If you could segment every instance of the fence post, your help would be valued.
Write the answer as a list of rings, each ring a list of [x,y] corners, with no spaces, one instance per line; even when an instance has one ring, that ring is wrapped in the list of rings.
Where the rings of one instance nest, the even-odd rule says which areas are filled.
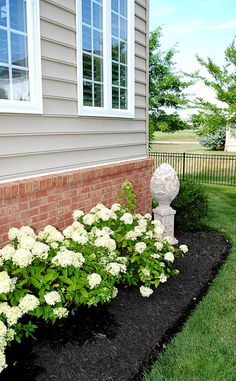
[[[183,153],[183,181],[185,178],[185,153]]]

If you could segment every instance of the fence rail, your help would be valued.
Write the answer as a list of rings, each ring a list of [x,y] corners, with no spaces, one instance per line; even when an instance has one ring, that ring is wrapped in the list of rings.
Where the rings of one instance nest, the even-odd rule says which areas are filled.
[[[236,155],[219,155],[203,154],[181,153],[164,153],[150,151],[149,156],[154,158],[154,171],[161,163],[169,163],[175,170],[180,180],[189,179],[202,183],[210,183],[214,184],[236,186]]]

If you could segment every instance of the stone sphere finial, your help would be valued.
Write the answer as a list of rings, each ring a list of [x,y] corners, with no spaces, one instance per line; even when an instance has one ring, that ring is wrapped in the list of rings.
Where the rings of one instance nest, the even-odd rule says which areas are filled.
[[[174,237],[174,216],[176,212],[173,208],[171,208],[170,204],[178,194],[180,185],[179,180],[175,171],[171,165],[166,163],[163,163],[156,169],[151,179],[151,192],[153,197],[158,203],[158,207],[153,210],[154,218],[160,221],[164,225],[165,229],[165,234],[173,237],[174,244],[178,242]]]

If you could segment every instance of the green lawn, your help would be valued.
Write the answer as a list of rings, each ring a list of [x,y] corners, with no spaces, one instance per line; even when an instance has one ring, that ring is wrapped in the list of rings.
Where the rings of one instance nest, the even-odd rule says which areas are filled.
[[[173,142],[177,140],[186,141],[197,141],[196,135],[193,130],[185,130],[181,131],[177,131],[173,133],[155,132],[155,139],[153,140],[160,141],[173,141]]]
[[[169,133],[157,132],[155,134],[155,144],[152,145],[151,150],[155,152],[185,153],[202,153],[206,154],[227,155],[236,155],[236,153],[234,152],[214,151],[210,149],[204,147],[198,143],[197,137],[193,130],[184,130],[182,131],[177,131],[173,133]],[[164,142],[168,142],[168,144],[164,144]]]
[[[151,371],[144,376],[143,381],[236,381],[236,375],[236,259],[236,188],[232,187],[214,186],[207,186],[209,195],[210,211],[209,216],[205,221],[206,225],[211,229],[215,229],[224,234],[232,242],[232,249],[230,255],[214,281],[207,295],[192,314],[184,326],[183,330],[172,340],[153,367]]]

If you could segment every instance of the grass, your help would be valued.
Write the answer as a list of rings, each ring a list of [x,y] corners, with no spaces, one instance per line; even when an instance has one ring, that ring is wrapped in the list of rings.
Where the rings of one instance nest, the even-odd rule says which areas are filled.
[[[193,130],[185,130],[181,131],[177,131],[173,133],[156,132],[154,141],[157,143],[152,145],[152,151],[157,152],[184,153],[182,152],[189,153],[198,153],[220,155],[236,155],[236,153],[234,152],[215,151],[204,147],[198,143],[197,137]],[[163,142],[169,142],[166,144]]]
[[[173,142],[177,140],[177,141],[179,140],[188,142],[189,141],[193,141],[197,142],[196,134],[195,134],[193,130],[185,130],[181,131],[176,131],[173,133],[155,132],[155,140],[158,141],[171,141]]]
[[[162,353],[150,372],[145,374],[143,381],[236,381],[236,326],[235,322],[236,316],[236,232],[236,190],[232,187],[228,187],[208,185],[206,186],[209,196],[210,213],[205,222],[208,228],[217,230],[225,235],[230,241],[232,245],[232,249],[230,255],[214,281],[207,295],[192,314],[186,323],[183,329],[170,343],[167,347],[166,351]]]

